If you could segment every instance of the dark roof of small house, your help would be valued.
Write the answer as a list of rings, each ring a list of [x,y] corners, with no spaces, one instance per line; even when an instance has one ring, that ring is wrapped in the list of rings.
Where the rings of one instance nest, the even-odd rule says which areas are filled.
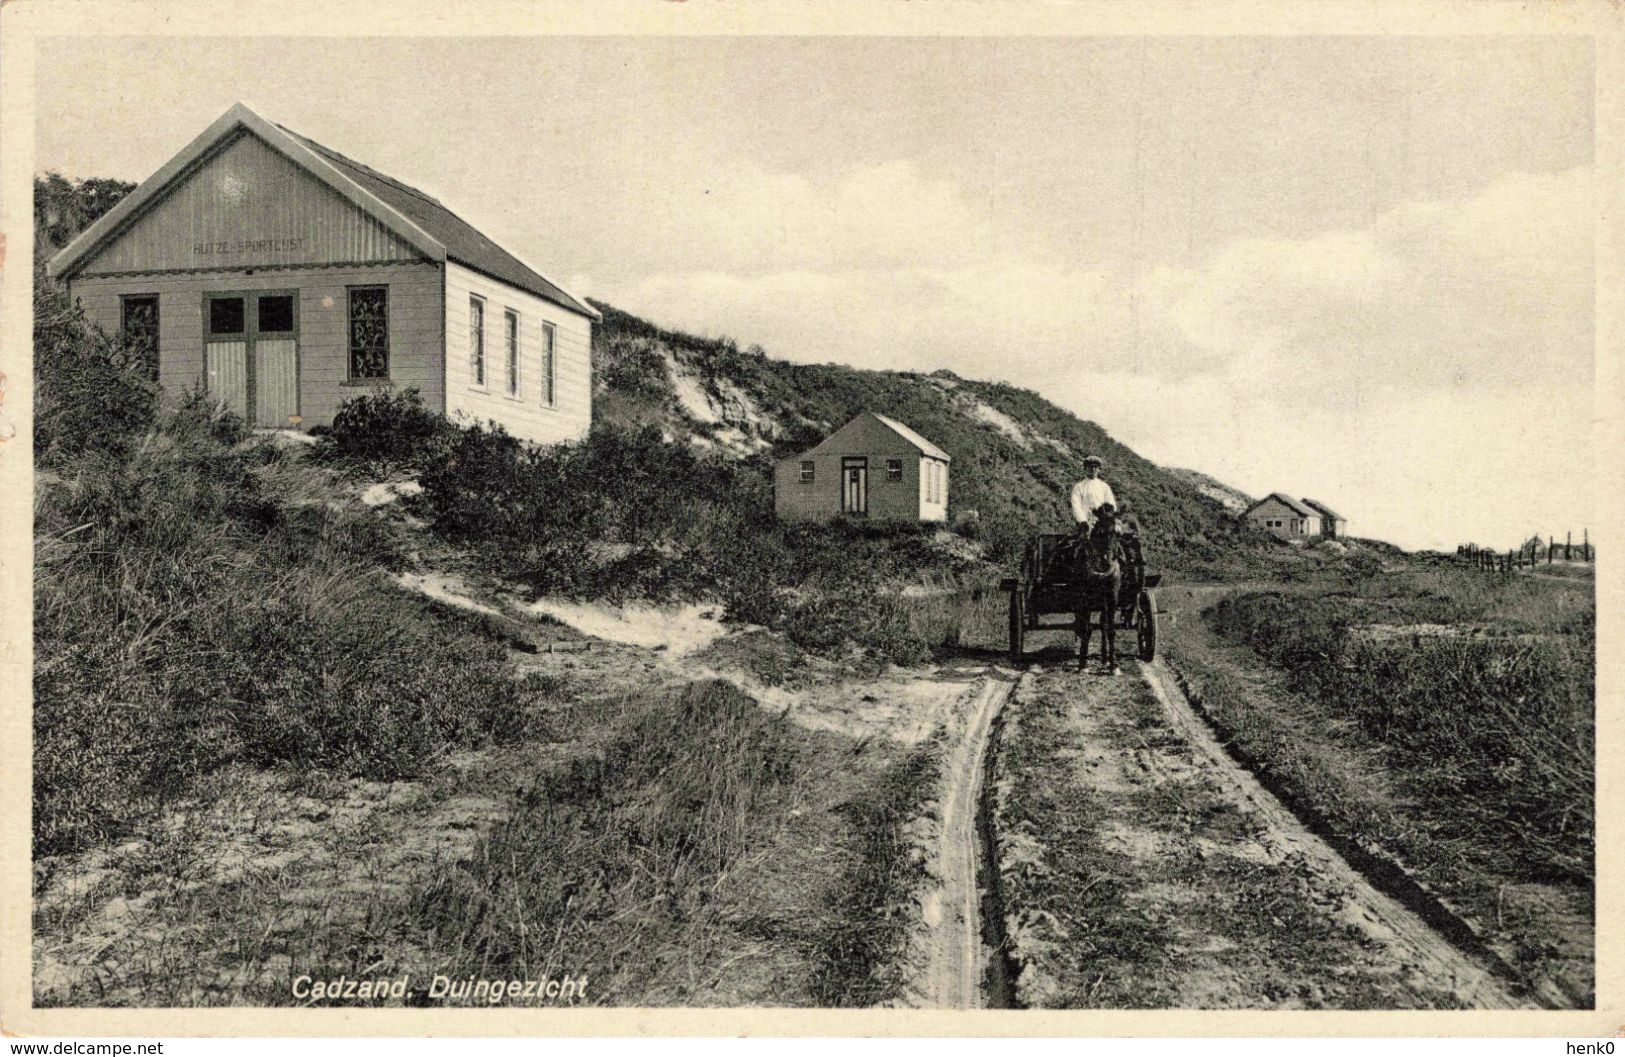
[[[1302,502],[1311,508],[1324,518],[1330,518],[1334,520],[1347,520],[1328,507],[1311,498],[1305,497]]]
[[[552,283],[458,216],[432,196],[369,167],[279,124],[281,129],[340,168],[348,177],[404,215],[445,246],[447,256],[459,263],[554,303],[594,318],[598,313]]]
[[[1256,501],[1244,512],[1244,516],[1248,514],[1270,500],[1274,500],[1286,506],[1294,512],[1305,517],[1316,517],[1321,516],[1302,503],[1283,493],[1273,492],[1268,495]]]

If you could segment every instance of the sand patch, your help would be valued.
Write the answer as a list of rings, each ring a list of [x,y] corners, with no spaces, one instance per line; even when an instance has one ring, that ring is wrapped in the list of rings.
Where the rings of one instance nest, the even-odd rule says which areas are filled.
[[[583,634],[609,641],[652,649],[663,649],[673,656],[685,656],[705,648],[728,632],[720,619],[721,611],[719,606],[693,604],[678,606],[628,605],[615,606],[603,603],[583,603],[551,598],[543,598],[524,607],[530,614],[547,616]]]
[[[366,506],[374,508],[390,504],[403,497],[415,496],[422,493],[422,485],[414,479],[394,482],[382,482],[366,488],[360,495],[361,502]]]
[[[499,616],[498,611],[469,597],[461,580],[448,574],[434,573],[428,574],[400,573],[394,579],[404,587],[446,604],[459,608],[489,616]]]

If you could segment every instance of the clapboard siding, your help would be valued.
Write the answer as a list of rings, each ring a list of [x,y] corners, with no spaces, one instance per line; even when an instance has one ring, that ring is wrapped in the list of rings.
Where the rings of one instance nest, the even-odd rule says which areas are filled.
[[[419,259],[419,254],[407,243],[252,134],[240,131],[165,195],[86,259],[80,274],[95,275],[173,270],[343,264]]]
[[[268,271],[134,276],[75,276],[69,290],[90,320],[112,335],[120,330],[120,294],[157,294],[159,298],[159,342],[160,382],[170,393],[183,393],[201,384],[204,371],[203,299],[205,292],[298,290],[299,402],[304,428],[329,424],[341,401],[380,388],[419,388],[428,407],[445,410],[441,265],[431,263],[406,263],[364,268],[277,269]],[[389,289],[390,377],[386,386],[348,384],[348,286],[381,285]]]
[[[591,425],[591,321],[585,317],[448,260],[446,267],[445,393],[447,414],[466,422],[495,421],[516,437],[540,443],[569,441],[583,436]],[[469,345],[470,297],[476,295],[485,300],[484,324],[487,385],[482,390],[473,385]],[[519,397],[506,395],[504,377],[504,311],[519,312]],[[555,403],[549,407],[543,402],[542,359],[542,323],[555,325]]]

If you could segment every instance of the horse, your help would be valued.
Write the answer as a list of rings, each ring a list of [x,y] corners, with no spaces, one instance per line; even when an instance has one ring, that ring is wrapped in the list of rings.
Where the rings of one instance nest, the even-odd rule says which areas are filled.
[[[1108,502],[1097,509],[1095,524],[1086,534],[1081,529],[1068,541],[1062,555],[1066,563],[1067,577],[1075,589],[1074,607],[1079,647],[1079,670],[1086,668],[1094,615],[1098,612],[1102,636],[1102,665],[1110,674],[1118,671],[1115,647],[1116,614],[1119,604],[1125,556],[1118,533],[1115,507]]]

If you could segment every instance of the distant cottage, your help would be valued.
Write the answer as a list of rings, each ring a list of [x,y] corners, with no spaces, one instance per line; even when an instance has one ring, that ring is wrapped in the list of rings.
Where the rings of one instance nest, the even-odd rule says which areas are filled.
[[[1262,528],[1283,539],[1300,539],[1318,537],[1334,539],[1347,535],[1346,520],[1323,505],[1308,499],[1300,501],[1276,491],[1255,502],[1244,511],[1242,516],[1256,526]]]
[[[1347,533],[1347,520],[1316,500],[1305,497],[1302,502],[1317,513],[1320,519],[1320,535],[1325,538],[1334,539],[1345,537]]]
[[[775,505],[778,518],[788,521],[825,520],[843,515],[878,520],[946,521],[950,456],[908,426],[879,414],[865,411],[812,449],[780,461],[775,468]]]
[[[48,263],[92,323],[135,339],[153,352],[163,388],[176,392],[199,388],[257,428],[300,429],[329,425],[341,401],[357,395],[416,387],[433,411],[498,422],[517,437],[539,442],[569,441],[586,433],[591,421],[590,330],[600,313],[508,252],[428,195],[277,125],[237,104]]]

